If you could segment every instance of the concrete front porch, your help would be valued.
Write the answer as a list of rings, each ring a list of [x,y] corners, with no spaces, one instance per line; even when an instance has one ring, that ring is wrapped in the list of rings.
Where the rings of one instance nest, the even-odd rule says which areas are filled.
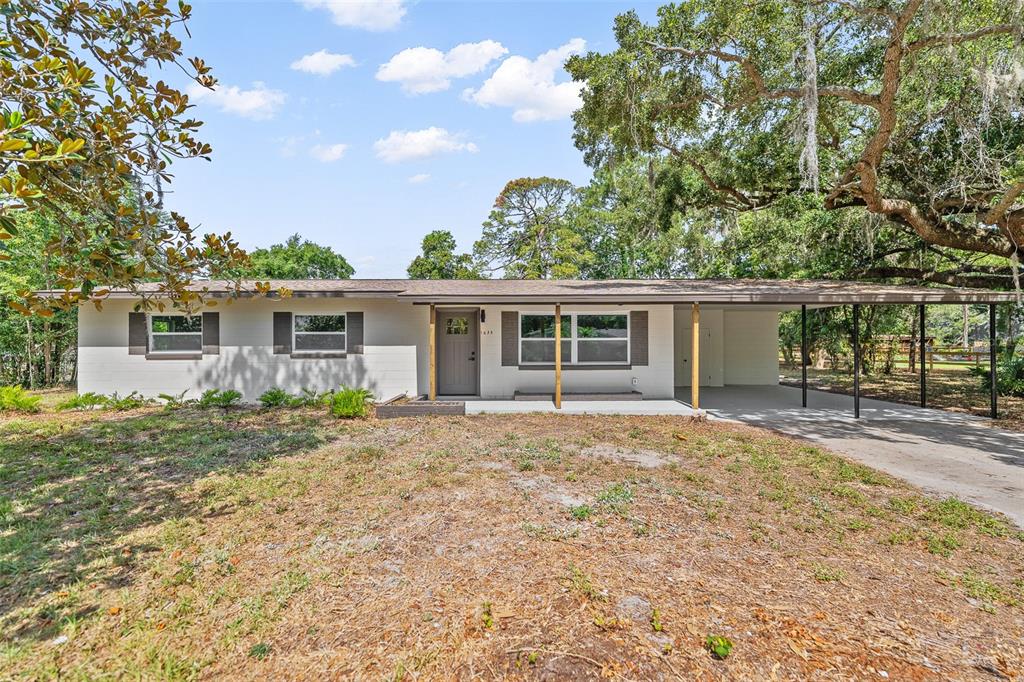
[[[629,400],[563,401],[560,410],[550,401],[496,400],[465,400],[466,415],[487,413],[498,414],[533,413],[576,414],[655,415],[691,416],[694,412],[691,407],[677,400]]]

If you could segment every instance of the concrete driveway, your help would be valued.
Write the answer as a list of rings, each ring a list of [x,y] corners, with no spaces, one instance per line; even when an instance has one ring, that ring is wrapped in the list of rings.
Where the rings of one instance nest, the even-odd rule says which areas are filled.
[[[737,421],[807,439],[941,495],[952,495],[1006,515],[1024,528],[1024,434],[994,427],[989,419],[862,398],[860,420],[853,419],[852,397],[809,390],[808,408],[801,408],[800,389],[783,386],[735,386],[701,389],[701,406],[714,418]],[[688,399],[689,388],[679,391],[680,400]]]

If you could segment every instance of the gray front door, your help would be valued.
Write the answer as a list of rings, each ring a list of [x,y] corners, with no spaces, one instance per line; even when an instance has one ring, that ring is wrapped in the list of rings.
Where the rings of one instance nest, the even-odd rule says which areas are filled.
[[[453,311],[439,310],[437,314],[437,369],[438,393],[445,395],[477,395],[477,361],[478,349],[477,310]]]

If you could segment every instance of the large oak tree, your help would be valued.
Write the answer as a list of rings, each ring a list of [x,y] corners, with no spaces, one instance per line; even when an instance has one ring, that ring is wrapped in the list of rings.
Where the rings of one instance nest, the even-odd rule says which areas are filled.
[[[792,193],[817,193],[826,211],[857,211],[886,220],[909,237],[858,273],[864,276],[907,278],[954,284],[1005,282],[1024,245],[1024,53],[1019,5],[1005,0],[979,0],[968,4],[946,0],[690,0],[660,8],[656,25],[645,25],[632,11],[616,18],[617,50],[571,58],[566,68],[584,85],[584,105],[575,115],[577,143],[593,166],[612,165],[638,153],[668,156],[694,179],[676,199],[682,207],[714,207],[743,212],[764,210]]]

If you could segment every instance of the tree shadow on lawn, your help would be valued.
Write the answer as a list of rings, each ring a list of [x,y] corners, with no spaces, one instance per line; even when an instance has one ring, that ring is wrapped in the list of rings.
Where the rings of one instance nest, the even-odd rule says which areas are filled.
[[[102,592],[94,592],[66,609],[55,605],[45,595],[59,591],[122,588],[136,580],[138,557],[159,547],[124,545],[121,538],[132,531],[197,514],[199,505],[181,494],[192,482],[209,474],[253,470],[275,457],[306,452],[323,444],[322,416],[302,410],[261,411],[245,409],[221,410],[148,411],[126,415],[57,416],[0,422],[0,629],[3,639],[52,637],[67,618],[81,618],[94,610]]]

